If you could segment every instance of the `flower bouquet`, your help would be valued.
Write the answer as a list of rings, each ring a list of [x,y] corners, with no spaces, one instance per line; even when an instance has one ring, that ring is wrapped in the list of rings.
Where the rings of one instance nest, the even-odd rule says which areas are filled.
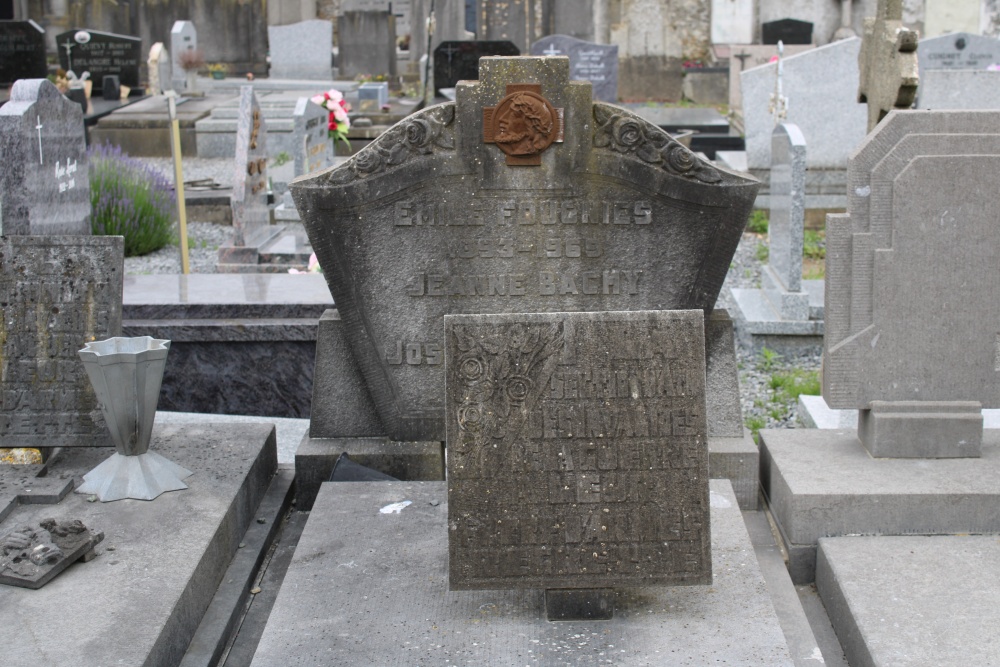
[[[350,144],[347,135],[350,125],[348,114],[350,107],[341,92],[335,89],[331,89],[323,93],[311,97],[312,102],[319,105],[328,110],[328,135],[334,143],[334,149],[336,149],[336,142],[341,141],[345,143],[350,151]]]

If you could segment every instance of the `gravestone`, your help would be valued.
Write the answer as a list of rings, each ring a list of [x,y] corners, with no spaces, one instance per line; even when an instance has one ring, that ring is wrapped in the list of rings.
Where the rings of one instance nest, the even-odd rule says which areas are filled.
[[[571,70],[570,75],[571,80],[584,80],[592,83],[594,99],[614,103],[618,101],[617,89],[618,85],[618,46],[598,44],[584,41],[565,35],[553,35],[534,42],[531,47],[531,56],[549,56],[564,55],[569,57]]]
[[[388,82],[367,82],[360,85],[358,89],[358,111],[362,113],[380,113],[383,105],[388,104],[389,92]]]
[[[711,27],[710,38],[712,44],[749,44],[753,42],[754,22],[754,3],[750,0],[711,0]]]
[[[859,103],[866,103],[868,108],[868,132],[872,131],[881,119],[892,109],[910,109],[916,98],[918,82],[917,33],[902,26],[902,0],[878,0],[877,15],[865,19],[864,35],[858,62],[860,73],[858,96]]]
[[[344,12],[338,19],[338,58],[339,76],[344,79],[353,80],[359,75],[385,75],[393,78],[397,74],[395,17],[388,12],[366,11]]]
[[[185,89],[186,81],[186,72],[181,66],[181,57],[183,53],[198,51],[197,30],[193,22],[189,21],[177,20],[172,27],[170,37],[170,51],[173,55],[171,82],[174,90],[181,91]]]
[[[787,18],[778,20],[761,23],[762,44],[775,45],[780,41],[788,45],[796,44],[800,45],[812,43],[813,23],[796,19]]]
[[[124,249],[122,237],[46,236],[0,236],[0,300],[3,304],[5,321],[0,378],[3,406],[0,416],[0,447],[46,447],[111,446],[111,440],[94,393],[77,353],[87,342],[120,335],[121,327]]]
[[[173,89],[171,75],[171,70],[172,66],[170,56],[162,42],[157,42],[151,47],[147,63],[149,83],[149,89],[153,95],[162,94],[169,90]]]
[[[327,82],[333,80],[332,63],[333,28],[330,21],[315,19],[282,26],[268,26],[268,35],[270,59],[269,77],[274,78],[315,80]]]
[[[444,88],[454,88],[459,81],[478,79],[480,71],[480,58],[487,56],[520,56],[520,50],[510,41],[443,41],[433,52],[433,80],[436,93]]]
[[[121,86],[119,78],[113,75],[107,75],[103,78],[102,89],[103,99],[107,101],[118,101],[121,96]]]
[[[45,78],[48,73],[45,48],[45,30],[31,19],[26,21],[0,21],[0,85],[9,85],[20,79],[32,79]]]
[[[300,97],[296,105],[293,115],[294,149],[291,163],[274,167],[271,171],[275,191],[283,187],[282,200],[275,208],[275,219],[282,221],[301,221],[286,185],[295,177],[323,169],[331,165],[334,159],[332,145],[328,138],[327,121],[328,111],[313,103],[306,97]]]
[[[989,65],[1000,63],[1000,39],[966,33],[954,33],[919,40],[917,52],[920,74],[930,70],[985,70]]]
[[[27,79],[16,82],[11,89],[9,101],[0,110],[0,235],[90,235],[90,190],[83,115],[79,105],[67,99],[46,79]]]
[[[266,147],[267,135],[266,122],[251,85],[241,86],[239,113],[237,128],[234,183],[231,201],[234,234],[232,244],[237,247],[258,246],[264,240],[271,237],[274,229],[269,223],[267,164],[268,160]],[[225,247],[220,248],[220,261]]]
[[[350,12],[391,12],[395,18],[396,36],[398,40],[411,35],[412,19],[412,0],[342,0],[339,7],[339,14]],[[439,4],[435,13],[438,14],[441,8]]]
[[[808,169],[846,170],[848,157],[866,135],[866,111],[857,101],[859,74],[857,65],[861,42],[860,38],[850,38],[783,58],[783,91],[790,98],[785,121],[797,125],[809,142]],[[770,167],[771,133],[775,125],[769,108],[777,74],[777,63],[772,63],[744,71],[741,75],[747,158],[749,169],[766,169]]]
[[[729,105],[732,110],[742,113],[743,100],[741,83],[742,79],[741,72],[770,63],[772,59],[778,57],[778,49],[776,45],[762,45],[751,44],[747,45],[732,45],[729,63]],[[783,49],[784,58],[814,48],[810,45],[785,45]]]
[[[141,46],[142,42],[141,38],[91,30],[70,30],[56,36],[61,68],[71,70],[81,77],[85,71],[90,73],[90,78],[93,82],[93,93],[101,93],[104,75],[117,75],[120,83],[138,91],[140,84],[140,68],[142,61]]]
[[[712,583],[705,408],[705,347],[702,311],[667,311],[445,316],[447,399],[449,589],[607,589],[617,587],[707,584]]]
[[[1000,358],[1000,309],[994,297],[1000,278],[991,268],[998,249],[992,196],[983,179],[1000,165],[1000,133],[995,112],[909,112],[891,115],[883,127],[860,146],[849,168],[847,215],[828,216],[823,395],[831,408],[859,408],[859,437],[872,454],[879,457],[979,457],[982,434],[981,408],[1000,408],[1000,376],[996,360]]]
[[[592,100],[590,83],[569,81],[569,58],[488,58],[480,60],[480,80],[459,82],[456,103],[433,106],[394,126],[339,168],[294,180],[290,188],[337,304],[345,337],[377,409],[382,433],[397,441],[440,441],[444,439],[444,314],[635,310],[712,309],[757,190],[757,182],[703,161],[658,128],[628,111]]]

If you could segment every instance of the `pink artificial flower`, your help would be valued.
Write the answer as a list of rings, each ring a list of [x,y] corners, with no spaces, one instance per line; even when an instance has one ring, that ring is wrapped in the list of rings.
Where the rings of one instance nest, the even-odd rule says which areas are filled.
[[[315,253],[312,253],[309,259],[307,272],[317,272],[320,270],[320,266],[317,257]]]

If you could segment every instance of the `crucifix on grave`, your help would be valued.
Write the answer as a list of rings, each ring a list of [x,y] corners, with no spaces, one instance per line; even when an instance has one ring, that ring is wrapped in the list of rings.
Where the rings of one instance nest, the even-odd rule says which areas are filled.
[[[556,48],[555,45],[550,45],[547,49],[543,51],[543,54],[547,56],[555,56],[562,55],[562,51]]]
[[[43,125],[40,119],[40,116],[36,116],[36,124],[35,128],[37,132],[38,136],[39,156],[39,164],[44,164],[43,158],[42,145],[41,130],[43,129]]]
[[[75,43],[67,37],[66,41],[61,46],[66,50],[67,56],[67,71],[72,71],[71,50]]]
[[[918,34],[902,25],[902,0],[879,0],[876,16],[865,18],[864,35],[859,57],[860,79],[858,101],[868,105],[868,132],[872,131],[879,122],[893,109],[910,109],[915,101],[919,81],[917,52]]]
[[[746,60],[752,55],[744,51],[740,51],[742,52],[733,55],[733,57],[740,61],[740,71],[744,71],[745,67]]]
[[[788,107],[788,98],[783,95],[782,83],[783,77],[783,55],[784,47],[783,42],[779,40],[777,46],[778,50],[777,73],[775,85],[775,91],[770,97],[769,111],[773,117],[775,126],[786,120]]]

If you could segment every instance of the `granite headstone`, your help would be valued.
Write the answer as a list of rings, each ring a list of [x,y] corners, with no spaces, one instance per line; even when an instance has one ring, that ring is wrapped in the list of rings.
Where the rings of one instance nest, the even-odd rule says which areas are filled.
[[[48,79],[23,79],[15,83],[10,92],[10,99],[0,110],[0,235],[48,235],[59,234],[90,235],[90,190],[83,115],[80,106],[64,97]]]
[[[943,69],[952,70],[984,70],[990,65],[1000,63],[1000,42],[997,38],[964,33],[953,33],[919,40],[917,53],[920,72]]]
[[[809,142],[808,169],[845,169],[850,154],[866,135],[866,112],[864,106],[857,103],[859,79],[858,58],[861,42],[860,38],[851,38],[806,51],[783,59],[783,91],[789,99],[786,121],[797,125]],[[770,97],[774,92],[778,64],[772,63],[744,71],[741,75],[744,123],[748,166],[752,169],[766,169],[770,167],[771,135],[775,122],[769,110]]]
[[[520,56],[520,51],[511,41],[447,41],[441,43],[433,52],[433,76],[435,91],[439,91],[443,88],[454,88],[458,81],[478,79],[480,71],[480,58],[487,56]]]
[[[762,44],[775,45],[780,41],[787,45],[795,44],[800,45],[812,43],[813,23],[796,19],[787,18],[778,20],[761,23]]]
[[[322,107],[311,102],[309,98],[303,97],[297,101],[293,114],[295,149],[293,157],[295,174],[297,176],[324,169],[332,164],[333,154],[331,143],[328,138],[327,121],[328,112]]]
[[[268,34],[270,61],[269,77],[274,78],[314,80],[328,82],[333,79],[332,66],[333,24],[326,20],[315,19],[282,26],[268,26]]]
[[[0,21],[0,85],[9,85],[20,79],[30,79],[45,78],[48,72],[47,67],[44,29],[32,20],[26,21]]]
[[[184,20],[177,20],[172,27],[170,37],[170,51],[173,55],[171,80],[174,90],[181,91],[185,89],[186,79],[186,72],[181,66],[181,54],[198,50],[197,30],[193,22]]]
[[[451,313],[490,313],[694,309],[712,310],[757,191],[758,182],[703,161],[658,128],[623,109],[592,100],[590,83],[569,81],[569,58],[488,57],[480,60],[480,80],[459,83],[456,103],[437,105],[413,115],[386,132],[342,166],[292,181],[292,193],[335,299],[355,359],[363,374],[388,435],[396,441],[444,440],[443,315]]]
[[[806,141],[798,127],[789,123],[782,123],[775,127],[772,137],[769,225],[768,229],[769,251],[767,267],[769,276],[764,279],[766,289],[769,281],[774,292],[783,295],[780,299],[782,315],[790,319],[806,319],[808,315],[808,298],[803,293],[797,300],[788,293],[801,293],[805,201]]]
[[[741,72],[769,63],[778,56],[778,50],[776,45],[735,45],[731,47],[729,63],[729,105],[732,110],[742,114],[742,107],[743,103],[741,81]],[[783,52],[786,57],[814,48],[810,45],[786,45]]]
[[[238,247],[257,245],[262,236],[269,235],[269,225],[267,165],[268,161],[266,147],[267,133],[266,122],[252,86],[246,85],[241,87],[239,113],[237,127],[234,183],[231,201],[234,234],[233,245]]]
[[[1000,166],[1000,113],[982,111],[911,111],[891,113],[855,152],[848,169],[848,214],[827,217],[827,238],[823,396],[832,408],[859,408],[859,436],[874,457],[979,457],[983,426],[981,408],[1000,408],[1000,303],[994,298],[1000,286],[1000,275],[993,269],[1000,247],[990,178]]]
[[[709,523],[707,435],[705,413],[705,350],[703,312],[690,310],[500,315],[449,315],[444,318],[447,392],[449,587],[455,589],[592,589],[712,583]]]
[[[89,342],[121,334],[124,246],[122,237],[100,236],[0,236],[0,301],[5,316],[0,348],[0,386],[3,408],[0,412],[0,447],[46,447],[111,446],[111,439],[89,380],[76,352]]]
[[[383,75],[391,77],[397,75],[395,17],[388,12],[368,11],[344,12],[338,19],[338,60],[339,76],[344,79],[352,80],[359,75]]]
[[[614,103],[618,101],[617,89],[618,85],[618,46],[598,44],[581,40],[565,35],[555,35],[545,37],[533,43],[530,50],[533,56],[552,56],[561,55],[568,56],[570,60],[570,80],[588,80],[593,86],[594,99]]]
[[[143,61],[141,50],[142,39],[135,37],[91,30],[70,30],[56,36],[61,68],[73,71],[80,77],[85,72],[90,72],[94,93],[101,93],[104,75],[117,75],[121,84],[139,91],[140,81],[140,67]]]

